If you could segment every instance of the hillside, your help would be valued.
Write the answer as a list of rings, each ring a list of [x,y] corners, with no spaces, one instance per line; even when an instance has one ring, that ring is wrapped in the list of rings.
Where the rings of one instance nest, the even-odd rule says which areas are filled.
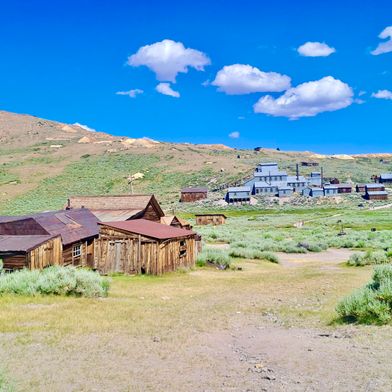
[[[257,152],[250,150],[235,150],[222,145],[201,145],[166,143],[155,142],[149,139],[135,139],[124,137],[117,137],[103,133],[89,131],[79,126],[50,121],[27,115],[0,112],[0,214],[15,214],[48,209],[62,208],[68,195],[77,194],[92,194],[125,193],[130,192],[127,176],[142,172],[141,178],[134,182],[134,192],[155,192],[167,206],[178,199],[178,191],[182,186],[207,185],[210,189],[222,184],[232,183],[249,175],[260,160],[275,160],[292,174],[295,170],[295,163],[308,160],[317,162],[324,167],[325,176],[360,182],[370,181],[371,175],[392,170],[392,154],[347,155],[326,156],[309,152],[286,152],[264,149]],[[301,174],[308,174],[313,168],[301,168]]]

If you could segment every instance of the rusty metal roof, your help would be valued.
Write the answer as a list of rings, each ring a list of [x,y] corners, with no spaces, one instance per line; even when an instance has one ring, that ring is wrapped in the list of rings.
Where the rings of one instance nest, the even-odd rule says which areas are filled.
[[[57,236],[47,235],[0,235],[0,252],[27,252],[41,245],[51,239]]]
[[[44,212],[25,216],[13,217],[0,217],[0,223],[11,222],[26,220],[26,218],[32,218],[47,232],[51,235],[61,235],[63,245],[67,245],[90,237],[97,236],[99,232],[97,223],[98,219],[94,214],[87,209],[81,209],[65,210]],[[24,230],[23,235],[27,237],[33,236]]]
[[[139,234],[148,237],[160,240],[172,239],[177,238],[187,237],[196,235],[196,233],[190,230],[182,229],[170,226],[163,224],[150,221],[143,219],[138,219],[134,220],[121,222],[100,222],[99,225],[103,225],[107,226],[124,231]]]

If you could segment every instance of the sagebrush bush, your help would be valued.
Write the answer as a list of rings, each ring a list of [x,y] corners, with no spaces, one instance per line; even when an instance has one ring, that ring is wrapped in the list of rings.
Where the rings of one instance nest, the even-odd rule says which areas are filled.
[[[345,298],[337,305],[336,310],[343,321],[350,322],[355,322],[369,324],[384,324],[392,322],[392,265],[383,265],[375,267],[371,283],[367,285]]]
[[[107,279],[102,277],[97,273],[89,270],[66,267],[53,266],[42,270],[35,270],[31,271],[26,269],[7,274],[0,274],[0,295],[8,294],[25,295],[29,296],[44,295],[79,296],[90,297],[104,297],[108,295],[109,283]]]
[[[232,260],[227,251],[220,249],[209,248],[205,248],[197,257],[196,264],[200,267],[204,266],[208,264],[213,264],[222,269],[227,269],[230,265]]]

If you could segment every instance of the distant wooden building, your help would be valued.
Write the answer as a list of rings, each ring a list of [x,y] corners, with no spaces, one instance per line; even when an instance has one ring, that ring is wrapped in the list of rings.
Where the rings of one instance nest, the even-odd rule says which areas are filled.
[[[0,235],[0,258],[2,261],[4,270],[9,271],[26,268],[33,270],[36,269],[42,269],[51,265],[63,265],[62,249],[62,245],[60,236],[41,235],[33,235],[29,236],[21,235]]]
[[[365,199],[370,200],[380,201],[381,200],[388,200],[388,192],[384,191],[367,191],[365,194]]]
[[[340,184],[340,180],[337,178],[332,178],[329,180],[330,184],[336,185]]]
[[[337,186],[338,190],[338,193],[343,194],[352,193],[352,185],[348,184],[338,184]]]
[[[251,193],[251,187],[249,186],[243,186],[241,187],[229,187],[227,193],[225,197],[226,202],[230,204],[238,203],[239,204],[245,204],[250,203]]]
[[[116,221],[123,221],[135,219],[145,219],[157,222],[165,215],[154,195],[107,195],[103,196],[75,196],[69,197],[66,209],[71,210],[77,208],[84,208],[89,209],[101,222]]]
[[[306,167],[315,167],[319,166],[319,163],[318,162],[310,161],[302,161],[301,164],[301,166]]]
[[[195,215],[196,219],[196,225],[210,225],[208,224],[216,225],[220,225],[225,224],[227,217],[223,214],[218,213],[216,214],[197,214]]]
[[[98,219],[87,209],[68,210],[53,211],[23,216],[0,217],[0,235],[8,236],[7,241],[12,241],[11,237],[18,236],[24,239],[29,244],[37,235],[42,236],[60,236],[62,247],[62,262],[59,264],[81,266],[93,266],[94,239],[98,237]],[[46,264],[43,260],[40,264]]]
[[[100,235],[95,246],[95,269],[104,274],[112,273],[141,274],[148,274],[159,275],[166,272],[173,271],[180,267],[192,267],[195,263],[197,251],[195,241],[196,232],[191,231],[161,224],[142,219],[120,222],[110,222],[100,223]]]
[[[324,196],[336,196],[338,193],[338,187],[335,185],[330,184],[328,185],[324,185],[323,190],[324,188]]]
[[[180,201],[183,202],[194,202],[200,200],[206,199],[208,196],[208,189],[204,187],[197,187],[193,188],[189,187],[190,188],[185,188],[181,190],[181,194]]]
[[[379,178],[379,182],[385,184],[392,184],[392,173],[382,173]]]
[[[378,192],[385,191],[385,186],[382,184],[373,183],[369,184],[366,184],[365,188],[365,192]]]
[[[162,216],[160,223],[166,225],[184,229],[191,230],[192,229],[192,225],[187,221],[179,217],[175,216],[164,216],[163,218]]]
[[[364,193],[366,190],[366,184],[357,184],[356,187],[356,192],[359,193]]]

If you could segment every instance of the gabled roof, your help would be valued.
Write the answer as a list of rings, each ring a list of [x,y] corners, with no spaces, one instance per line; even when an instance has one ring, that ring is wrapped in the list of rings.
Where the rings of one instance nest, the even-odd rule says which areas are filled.
[[[384,185],[382,184],[376,183],[372,183],[370,184],[366,184],[366,188],[372,189],[379,188],[384,188]]]
[[[146,237],[162,240],[180,238],[192,236],[196,235],[196,233],[190,230],[182,229],[170,226],[163,224],[150,221],[143,219],[138,219],[134,220],[120,222],[100,222],[99,225],[103,225],[111,227],[119,230],[142,235]]]
[[[82,209],[65,210],[44,212],[25,216],[15,217],[2,217],[0,223],[9,222],[18,223],[22,221],[26,221],[32,219],[38,224],[50,235],[55,236],[60,235],[64,246],[81,240],[99,235],[97,223],[99,219],[87,209],[81,208]],[[19,232],[26,238],[32,235],[24,229]]]
[[[45,235],[0,235],[0,252],[27,252],[35,248],[51,239],[55,238],[57,236]]]
[[[154,195],[140,195],[116,195],[94,196],[73,196],[68,198],[68,209],[81,208],[87,208],[102,221],[122,221],[134,218],[145,211],[150,203],[154,207],[160,217],[164,216],[164,213]]]
[[[385,179],[392,180],[392,173],[382,173],[380,176],[381,179]]]
[[[370,195],[388,195],[388,192],[386,191],[368,191],[367,194]]]

